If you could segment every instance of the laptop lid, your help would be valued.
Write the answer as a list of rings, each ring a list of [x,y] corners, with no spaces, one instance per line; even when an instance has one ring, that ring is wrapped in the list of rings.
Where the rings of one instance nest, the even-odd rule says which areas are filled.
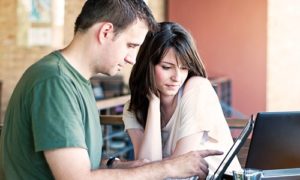
[[[248,168],[254,168],[266,170],[271,169],[276,169],[295,168],[300,167],[300,145],[299,141],[300,137],[300,111],[292,112],[262,112],[258,113],[255,122],[255,124],[249,149],[245,167]]]
[[[254,122],[253,121],[253,117],[251,117],[247,124],[242,131],[239,136],[234,143],[218,167],[214,173],[214,175],[209,179],[214,180],[220,180],[223,176],[228,167],[243,145],[251,132],[252,131]]]

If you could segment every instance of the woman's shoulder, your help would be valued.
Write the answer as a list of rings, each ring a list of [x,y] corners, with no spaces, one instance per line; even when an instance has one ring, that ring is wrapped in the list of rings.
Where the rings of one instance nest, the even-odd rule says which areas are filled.
[[[206,78],[199,76],[194,76],[190,78],[189,78],[186,82],[184,86],[183,93],[184,94],[189,91],[194,89],[198,90],[196,89],[202,89],[206,87],[211,87],[211,85],[210,81]]]

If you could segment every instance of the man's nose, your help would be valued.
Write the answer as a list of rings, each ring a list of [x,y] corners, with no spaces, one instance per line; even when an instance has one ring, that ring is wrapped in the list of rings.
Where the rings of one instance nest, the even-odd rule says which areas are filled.
[[[133,56],[127,55],[124,59],[125,62],[132,65],[135,64],[135,58],[131,57]]]
[[[136,59],[137,55],[138,52],[135,50],[131,51],[130,51],[125,58],[125,62],[131,64],[132,65],[136,63]]]

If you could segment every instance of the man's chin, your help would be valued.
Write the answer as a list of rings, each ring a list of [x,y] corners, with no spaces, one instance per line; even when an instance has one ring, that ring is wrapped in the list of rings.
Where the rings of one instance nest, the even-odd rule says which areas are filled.
[[[112,71],[106,74],[106,75],[110,76],[114,76],[118,74],[120,71],[121,70],[116,70],[118,71]]]

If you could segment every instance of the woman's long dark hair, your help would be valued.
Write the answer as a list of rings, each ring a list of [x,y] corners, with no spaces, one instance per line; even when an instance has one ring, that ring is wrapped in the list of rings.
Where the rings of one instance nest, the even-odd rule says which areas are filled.
[[[132,71],[129,80],[129,86],[131,94],[131,98],[129,107],[129,111],[133,112],[136,117],[138,122],[145,128],[149,103],[147,96],[150,91],[155,93],[157,96],[157,89],[155,81],[154,70],[155,65],[159,64],[169,49],[173,48],[175,51],[177,59],[187,66],[189,70],[187,78],[188,79],[193,76],[198,76],[207,77],[204,65],[198,53],[195,45],[192,38],[188,32],[180,25],[176,23],[172,22],[164,22],[159,24],[159,30],[155,32],[148,32],[144,42],[141,46],[140,50],[137,56],[136,62],[132,69]]]

